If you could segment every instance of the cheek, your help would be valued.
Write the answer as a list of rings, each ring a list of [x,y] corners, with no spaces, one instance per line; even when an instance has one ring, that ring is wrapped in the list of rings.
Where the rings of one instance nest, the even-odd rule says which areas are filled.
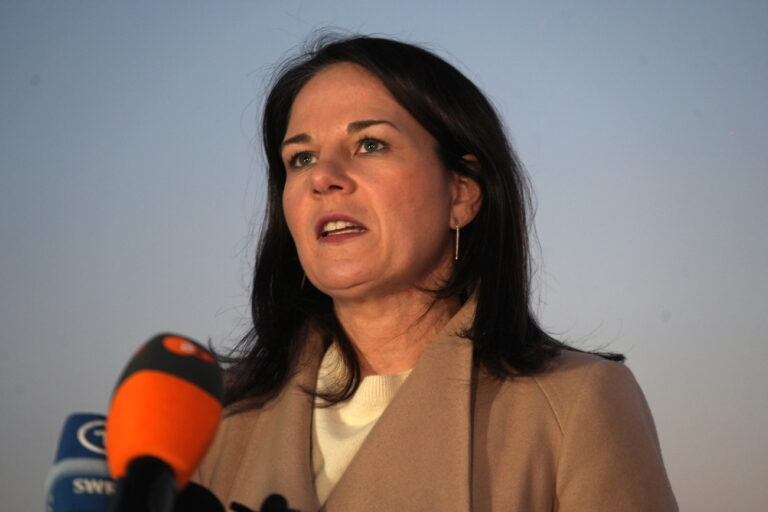
[[[425,176],[420,179],[413,180],[399,190],[394,200],[402,212],[411,212],[418,216],[416,220],[426,224],[446,226],[449,220],[451,200],[450,190],[442,176],[438,174],[437,176]],[[412,208],[403,208],[404,205],[412,205]]]
[[[404,249],[409,246],[414,250],[426,253],[444,245],[449,238],[450,206],[450,199],[449,192],[442,187],[440,181],[430,183],[417,181],[412,183],[407,187],[399,187],[390,197],[387,210],[391,213],[391,229],[398,241],[398,246]]]
[[[301,222],[301,204],[295,191],[289,184],[286,184],[282,196],[282,207],[286,222],[293,237],[296,238],[297,230],[298,227]]]

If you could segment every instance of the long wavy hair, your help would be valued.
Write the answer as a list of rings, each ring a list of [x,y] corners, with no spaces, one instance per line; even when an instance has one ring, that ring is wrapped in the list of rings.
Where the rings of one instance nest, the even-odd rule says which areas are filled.
[[[529,243],[530,193],[527,177],[508,141],[500,118],[484,94],[454,66],[424,48],[391,39],[362,36],[335,38],[325,36],[313,42],[303,53],[285,62],[275,75],[263,112],[262,133],[268,176],[266,213],[256,257],[251,300],[252,327],[236,347],[228,373],[225,402],[245,408],[261,406],[278,394],[290,377],[300,355],[309,330],[319,332],[327,346],[335,339],[348,369],[349,378],[340,389],[324,397],[330,404],[350,398],[360,383],[360,368],[352,344],[334,314],[332,300],[306,281],[285,219],[281,201],[286,175],[281,153],[292,104],[302,87],[323,68],[339,63],[354,63],[376,76],[396,99],[436,140],[438,154],[445,169],[473,178],[482,191],[482,204],[476,218],[461,230],[462,252],[451,277],[440,290],[435,290],[435,300],[456,296],[462,303],[472,296],[477,299],[476,319],[463,335],[472,341],[474,364],[502,380],[537,373],[562,349],[574,350],[545,333],[530,310],[530,264]],[[624,356],[601,352],[602,357],[621,361]],[[476,163],[461,158],[468,154],[474,155]]]

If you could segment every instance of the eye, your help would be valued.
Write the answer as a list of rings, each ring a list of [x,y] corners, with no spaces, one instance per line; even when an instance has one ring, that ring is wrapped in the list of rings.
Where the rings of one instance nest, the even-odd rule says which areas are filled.
[[[300,169],[312,164],[316,162],[316,156],[312,152],[304,151],[295,154],[288,159],[288,167],[295,169]]]
[[[364,154],[378,152],[383,150],[387,148],[387,144],[384,142],[378,139],[366,137],[362,139],[358,142],[359,151]]]

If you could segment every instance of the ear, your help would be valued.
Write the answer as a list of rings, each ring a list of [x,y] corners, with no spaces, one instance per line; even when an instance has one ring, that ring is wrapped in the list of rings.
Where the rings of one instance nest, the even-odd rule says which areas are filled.
[[[473,179],[454,171],[453,173],[451,218],[449,219],[450,229],[455,229],[457,224],[461,227],[465,226],[473,220],[479,211],[482,204],[482,192],[478,183]],[[479,163],[474,155],[469,154],[462,157],[463,163],[470,167],[476,167]]]

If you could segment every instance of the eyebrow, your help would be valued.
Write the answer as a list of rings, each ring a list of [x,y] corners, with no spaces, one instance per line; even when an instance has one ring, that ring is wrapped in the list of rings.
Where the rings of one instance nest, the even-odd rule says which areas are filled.
[[[390,126],[396,130],[400,131],[398,127],[392,122],[385,120],[380,120],[372,119],[370,120],[362,120],[349,123],[346,130],[348,134],[351,134],[359,132],[371,126],[381,124],[385,124]],[[281,149],[291,144],[304,143],[311,142],[312,138],[306,133],[301,133],[284,140],[281,144]]]
[[[359,121],[351,122],[347,128],[347,134],[355,133],[363,130],[371,126],[381,124],[386,124],[399,131],[399,129],[396,125],[389,121],[385,120],[363,120]]]

